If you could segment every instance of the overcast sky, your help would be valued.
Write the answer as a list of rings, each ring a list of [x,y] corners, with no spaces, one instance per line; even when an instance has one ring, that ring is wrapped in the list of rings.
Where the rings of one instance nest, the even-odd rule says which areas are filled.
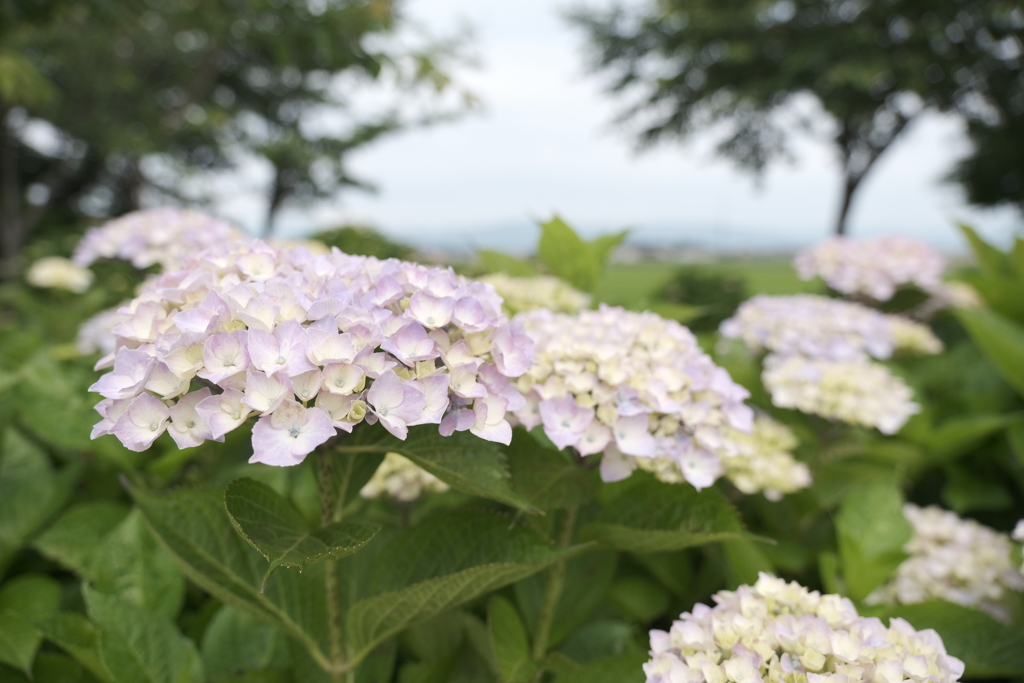
[[[402,133],[354,154],[350,169],[380,186],[377,194],[347,192],[340,201],[311,210],[289,210],[281,217],[280,232],[293,234],[347,221],[370,223],[398,237],[421,243],[527,249],[536,236],[533,220],[557,212],[586,234],[632,226],[637,240],[667,239],[729,249],[803,245],[820,239],[830,231],[837,205],[840,180],[833,150],[824,144],[803,144],[796,164],[773,167],[758,188],[749,176],[713,156],[707,140],[698,139],[686,146],[670,145],[637,155],[628,136],[609,125],[617,108],[601,91],[601,81],[585,72],[581,35],[560,16],[567,3],[559,0],[408,0],[408,14],[438,34],[451,33],[461,22],[472,26],[480,68],[463,73],[463,80],[484,102],[484,110],[452,124]],[[938,182],[967,147],[958,122],[934,116],[919,120],[879,162],[859,192],[851,215],[850,232],[855,238],[895,233],[925,239],[944,249],[959,249],[959,240],[950,223],[968,219],[992,237],[1005,239],[1021,223],[1015,212],[968,210],[957,187]],[[257,226],[263,212],[260,196],[241,193],[222,204],[223,211],[250,226]]]

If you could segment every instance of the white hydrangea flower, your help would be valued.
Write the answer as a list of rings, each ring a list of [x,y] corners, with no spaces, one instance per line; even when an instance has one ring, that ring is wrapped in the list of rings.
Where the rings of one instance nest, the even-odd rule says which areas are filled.
[[[899,237],[887,237],[856,242],[843,237],[836,237],[797,254],[794,264],[799,276],[806,281],[819,276],[833,289],[846,295],[862,296],[878,301],[889,301],[901,285],[914,284],[928,292],[939,286],[945,267],[945,260],[939,252],[923,242]]]
[[[398,453],[388,452],[370,480],[359,492],[362,497],[370,499],[387,496],[403,502],[413,501],[420,497],[424,491],[440,493],[449,490],[449,486]]]
[[[765,415],[759,415],[754,419],[753,430],[749,433],[734,431],[731,435],[731,440],[736,446],[736,452],[722,457],[726,478],[742,492],[748,494],[763,492],[766,498],[775,501],[780,500],[783,495],[811,486],[812,480],[810,471],[806,464],[795,459],[791,452],[799,443],[792,431],[785,425]]]
[[[135,268],[144,269],[157,264],[164,270],[177,269],[203,249],[220,244],[226,244],[246,237],[243,233],[231,224],[200,212],[170,208],[161,208],[130,213],[89,230],[77,246],[73,255],[74,263],[86,267],[102,257],[130,261]]]
[[[926,327],[901,316],[884,314],[861,304],[815,295],[769,296],[760,294],[743,303],[732,317],[722,323],[720,330],[724,337],[742,341],[747,348],[756,353],[765,350],[780,355],[801,355],[809,358],[840,361],[868,358],[887,359],[897,347],[931,353],[941,352],[941,344]]]
[[[116,327],[128,319],[127,315],[119,312],[120,306],[99,312],[82,323],[79,327],[76,338],[76,348],[80,354],[87,355],[98,352],[104,355],[112,354],[117,348],[117,339],[114,333]]]
[[[893,618],[887,628],[879,619],[860,617],[851,601],[838,595],[822,594],[762,573],[754,586],[741,586],[735,591],[721,591],[714,596],[715,607],[697,604],[692,611],[683,613],[668,632],[657,630],[650,631],[650,660],[642,667],[649,683],[956,683],[964,672],[964,663],[946,653],[942,640],[934,630],[917,631],[903,619]]]
[[[504,300],[505,304],[512,313],[523,312],[543,308],[558,312],[575,313],[589,306],[591,300],[590,296],[576,289],[561,279],[552,276],[515,277],[500,273],[482,276],[479,280],[491,284]]]
[[[929,291],[937,301],[937,308],[948,306],[963,308],[978,308],[984,306],[984,301],[980,294],[969,284],[957,281],[943,282],[943,283]]]
[[[924,507],[908,504],[904,506],[904,515],[914,528],[913,537],[903,548],[910,556],[900,564],[893,578],[868,596],[866,604],[913,604],[936,598],[983,610],[999,620],[1008,621],[1009,617],[1004,601],[1008,591],[1024,592],[1024,579],[1012,561],[1012,544],[1009,537],[975,521],[961,518],[954,513],[935,506]]]
[[[922,355],[931,355],[941,353],[944,348],[942,341],[936,336],[928,326],[899,315],[886,315],[893,345],[896,350]]]
[[[701,350],[693,334],[687,328],[649,312],[637,313],[603,305],[597,310],[571,315],[540,309],[515,316],[536,344],[536,353],[532,367],[516,381],[516,386],[526,397],[526,405],[513,412],[518,421],[530,429],[541,424],[546,434],[558,448],[572,447],[585,456],[603,452],[601,475],[607,482],[627,478],[642,459],[655,459],[665,471],[662,478],[687,481],[697,488],[709,487],[722,472],[720,455],[733,447],[728,439],[733,430],[750,431],[753,412],[743,401],[750,395]]]
[[[87,269],[76,264],[67,258],[56,256],[50,256],[41,258],[33,262],[27,271],[25,277],[27,282],[35,287],[66,290],[78,294],[84,293],[91,285],[94,279],[94,274]]]
[[[117,312],[126,318],[115,328],[116,350],[99,361],[96,369],[114,368],[90,388],[105,398],[96,408],[103,418],[92,435],[115,434],[129,449],[144,450],[169,426],[180,448],[195,445],[205,439],[219,440],[253,416],[258,418],[253,430],[254,461],[280,466],[297,464],[318,445],[361,422],[379,422],[397,438],[405,439],[410,425],[438,424],[442,436],[468,430],[478,437],[508,444],[512,434],[505,412],[522,408],[526,400],[508,381],[528,370],[533,342],[501,313],[502,302],[489,285],[460,278],[450,269],[430,268],[406,262],[345,255],[337,250],[317,256],[305,249],[279,250],[257,241],[221,245],[201,253],[181,270],[168,272],[147,282],[138,296]],[[204,385],[204,397],[188,391],[194,381]]]
[[[765,358],[762,379],[774,405],[852,424],[876,428],[884,434],[895,434],[920,408],[913,400],[913,392],[902,379],[892,374],[884,365],[866,360],[837,361],[809,359],[801,356],[782,356],[770,355]]]

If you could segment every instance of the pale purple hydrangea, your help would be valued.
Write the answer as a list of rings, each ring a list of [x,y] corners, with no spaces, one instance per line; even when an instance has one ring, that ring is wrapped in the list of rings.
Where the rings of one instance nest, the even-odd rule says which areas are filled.
[[[517,420],[529,429],[539,425],[558,448],[572,447],[583,456],[602,453],[601,474],[607,482],[627,478],[637,466],[637,459],[658,459],[671,464],[681,477],[699,489],[710,485],[722,472],[720,457],[732,447],[728,435],[732,429],[750,431],[753,411],[743,402],[750,395],[700,349],[693,334],[683,326],[650,313],[637,313],[603,305],[597,310],[572,315],[536,310],[515,316],[538,346],[535,359],[529,370],[516,381],[516,386],[525,396],[525,405],[513,411]]]
[[[115,350],[96,364],[98,369],[113,367],[90,388],[105,397],[96,408],[102,417],[92,436],[113,434],[132,450],[145,450],[166,429],[181,449],[217,439],[254,417],[252,462],[292,466],[339,431],[350,432],[360,421],[377,422],[398,438],[405,439],[410,425],[437,424],[444,435],[467,430],[482,438],[508,444],[512,433],[505,411],[521,410],[527,402],[509,381],[528,369],[534,343],[501,313],[502,301],[490,286],[457,276],[451,269],[430,268],[406,262],[345,255],[338,250],[317,256],[303,248],[286,251],[255,241],[210,248],[184,267],[149,281],[137,297],[119,310]]]
[[[878,301],[889,301],[901,285],[913,284],[928,292],[940,287],[946,261],[939,252],[923,242],[900,237],[887,237],[856,242],[844,237],[836,237],[801,252],[795,257],[794,264],[800,277],[806,281],[819,276],[833,289],[846,295],[866,297]]]
[[[163,271],[178,268],[202,250],[215,245],[228,243],[245,237],[241,231],[229,223],[197,211],[172,208],[161,208],[130,213],[91,229],[87,232],[74,251],[73,260],[78,266],[87,266],[102,258],[126,260],[138,269],[145,269],[158,264]]]

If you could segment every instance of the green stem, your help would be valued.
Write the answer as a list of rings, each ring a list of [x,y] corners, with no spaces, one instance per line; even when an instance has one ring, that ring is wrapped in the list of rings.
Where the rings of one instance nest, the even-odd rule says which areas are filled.
[[[341,597],[338,575],[337,561],[332,559],[324,561],[325,589],[328,635],[328,653],[332,667],[328,672],[333,683],[345,683],[345,664],[344,637],[342,624]],[[336,494],[330,450],[318,450],[318,480],[320,491],[321,525],[325,527],[333,523],[336,507],[335,500]]]
[[[566,560],[558,560],[548,570],[546,586],[541,610],[533,643],[532,654],[534,660],[539,661],[546,655],[550,633],[557,605],[561,595],[565,577]],[[571,543],[574,535],[578,512],[578,507],[574,506],[567,509],[564,514],[562,528],[558,543],[558,548],[567,548]]]

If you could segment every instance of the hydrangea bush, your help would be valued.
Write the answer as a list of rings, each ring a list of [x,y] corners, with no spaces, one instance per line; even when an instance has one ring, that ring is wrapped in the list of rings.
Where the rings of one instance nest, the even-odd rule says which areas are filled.
[[[1016,352],[1024,343],[1024,314],[1005,283],[1016,272],[1012,253],[984,251],[986,268],[962,271],[985,306],[942,308],[908,318],[821,296],[759,297],[745,304],[720,336],[646,313],[634,266],[605,266],[622,234],[582,240],[560,219],[542,224],[536,259],[482,252],[472,271],[557,276],[594,298],[594,310],[556,311],[561,284],[521,285],[523,300],[551,305],[517,314],[494,287],[442,268],[238,239],[194,248],[147,281],[128,303],[80,331],[81,348],[102,354],[97,371],[71,347],[81,321],[129,292],[113,289],[117,264],[97,265],[94,285],[75,298],[18,283],[0,295],[0,681],[282,683],[574,683],[670,682],[919,683],[1024,677],[1020,531],[1008,537],[1024,513],[1020,474],[1024,380]],[[601,291],[613,291],[622,307],[602,304]],[[683,318],[686,300],[660,311]]]

